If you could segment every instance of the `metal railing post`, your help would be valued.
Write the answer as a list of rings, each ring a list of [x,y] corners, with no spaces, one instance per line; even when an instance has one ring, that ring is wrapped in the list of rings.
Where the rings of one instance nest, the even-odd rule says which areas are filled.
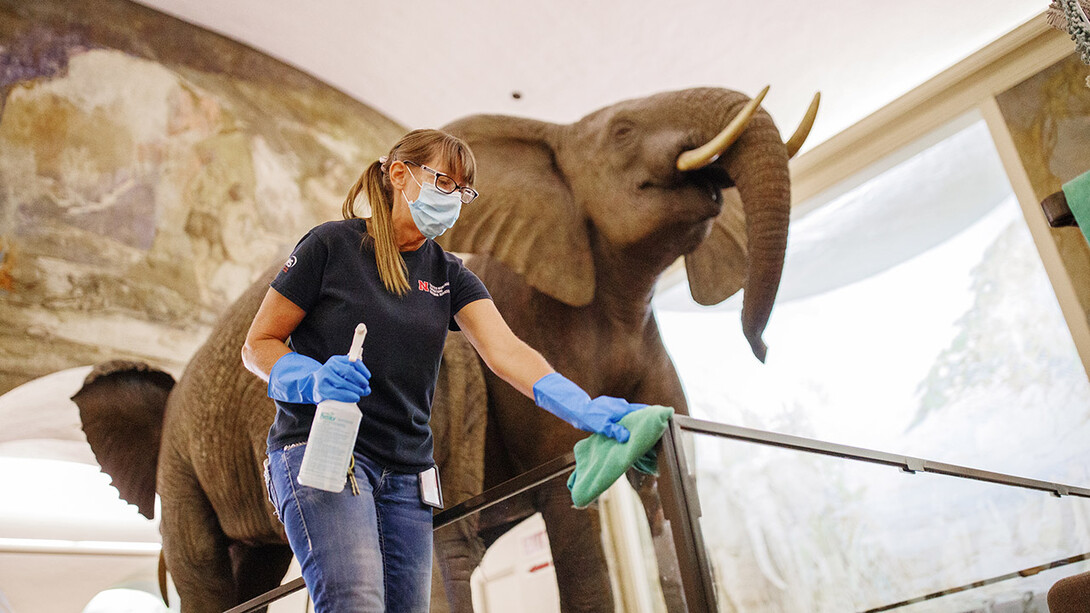
[[[700,521],[701,511],[695,482],[689,470],[683,447],[680,443],[681,430],[673,418],[659,443],[658,466],[660,474],[658,488],[665,518],[669,523],[672,531],[687,608],[690,613],[711,613],[717,610],[713,579],[703,540]]]

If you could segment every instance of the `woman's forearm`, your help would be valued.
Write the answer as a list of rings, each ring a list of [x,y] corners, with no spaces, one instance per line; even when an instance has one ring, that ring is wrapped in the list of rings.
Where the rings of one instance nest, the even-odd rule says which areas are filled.
[[[532,399],[534,397],[533,390],[533,385],[543,377],[555,371],[541,354],[516,337],[514,342],[491,361],[485,360],[489,367],[495,374],[508,383],[521,393]]]
[[[285,341],[305,315],[304,311],[270,287],[258,310],[247,334],[241,353],[241,357],[245,367],[263,380],[268,381],[272,367],[282,356],[291,351]]]
[[[554,371],[542,355],[520,339],[512,332],[490,299],[482,299],[466,305],[455,317],[464,334],[485,362],[489,369],[524,395],[533,399],[533,386],[538,380]]]
[[[252,340],[248,338],[242,349],[242,360],[245,368],[267,382],[272,368],[283,355],[291,351],[283,341],[274,338],[258,339]]]

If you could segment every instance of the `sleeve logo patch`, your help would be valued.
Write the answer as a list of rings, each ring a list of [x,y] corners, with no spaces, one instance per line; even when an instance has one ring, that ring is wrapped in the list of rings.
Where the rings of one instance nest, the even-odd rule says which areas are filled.
[[[296,264],[297,260],[296,256],[292,254],[285,263],[282,269],[282,272],[286,272],[292,267]]]
[[[450,293],[449,282],[444,284],[441,286],[436,286],[426,281],[418,280],[418,290],[429,293],[434,296],[441,296]]]

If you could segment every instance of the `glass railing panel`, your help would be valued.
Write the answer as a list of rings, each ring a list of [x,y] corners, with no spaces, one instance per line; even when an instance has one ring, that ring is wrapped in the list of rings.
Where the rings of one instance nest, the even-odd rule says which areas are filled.
[[[523,492],[436,530],[437,551],[447,553],[446,569],[455,573],[461,586],[451,593],[453,609],[486,612],[519,610],[528,613],[552,613],[561,611],[561,585],[565,585],[576,601],[613,602],[616,610],[653,612],[666,610],[655,554],[655,546],[637,494],[625,482],[617,484],[595,504],[584,510],[574,509],[566,484],[571,471],[566,471]],[[680,581],[675,572],[668,590],[680,594]],[[466,565],[486,548],[477,567]],[[580,517],[586,523],[571,521],[571,517]],[[547,527],[546,515],[555,523]]]
[[[436,530],[436,555],[443,560],[436,571],[437,579],[447,572],[456,574],[458,586],[450,593],[436,581],[435,588],[452,597],[451,610],[495,611],[502,610],[513,602],[526,603],[526,610],[543,613],[559,611],[559,597],[547,528],[538,507],[545,492],[555,493],[568,477],[564,473],[523,492]],[[476,568],[465,562],[480,559]]]
[[[910,474],[891,467],[732,440],[704,434],[686,434],[702,511],[701,526],[721,611],[788,612],[867,611],[1090,552],[1090,499],[1066,496],[1058,498],[1042,492],[922,472]],[[1041,601],[1054,579],[1076,573],[1081,566],[1070,565],[1031,577],[998,581],[981,590],[972,589],[901,610],[926,611],[963,611],[960,602]]]

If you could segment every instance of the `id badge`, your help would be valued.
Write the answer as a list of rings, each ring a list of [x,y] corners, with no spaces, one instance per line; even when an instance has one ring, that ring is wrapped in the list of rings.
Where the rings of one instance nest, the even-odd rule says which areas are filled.
[[[436,466],[432,467],[418,474],[421,500],[426,505],[439,509],[443,509],[442,494],[438,470]]]

